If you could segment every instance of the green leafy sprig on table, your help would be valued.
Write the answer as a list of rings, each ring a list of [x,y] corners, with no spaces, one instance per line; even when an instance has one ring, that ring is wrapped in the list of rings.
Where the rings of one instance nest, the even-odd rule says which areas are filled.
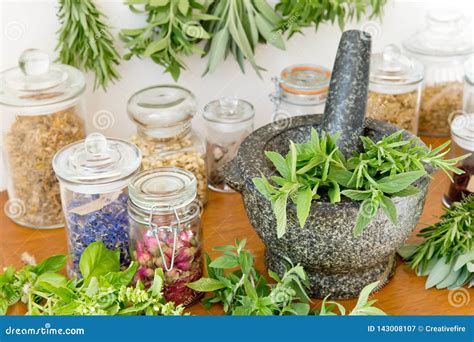
[[[426,283],[426,288],[430,288],[436,286],[437,289],[444,288],[452,289],[460,287],[470,282],[470,286],[474,286],[474,195],[470,195],[461,202],[455,202],[450,208],[446,209],[444,214],[440,217],[440,221],[432,225],[422,229],[417,236],[423,237],[424,241],[418,244],[412,245],[405,245],[399,252],[412,269],[416,270],[417,276],[428,276]]]
[[[301,28],[314,26],[316,30],[321,23],[330,22],[332,23],[337,22],[342,31],[346,23],[355,18],[358,22],[362,16],[366,14],[369,8],[371,11],[369,19],[382,17],[382,10],[387,1],[385,0],[365,0],[361,1],[345,0],[334,0],[330,1],[318,0],[280,0],[276,6],[276,10],[283,18],[277,27],[283,31],[288,31],[290,38],[294,33],[301,32]]]
[[[112,36],[102,14],[91,0],[59,0],[60,5],[58,13],[58,17],[61,25],[56,50],[59,50],[59,56],[58,60],[62,63],[70,65],[86,71],[93,71],[95,75],[94,89],[100,86],[105,90],[110,82],[114,82],[120,78],[117,67],[120,63],[120,57],[114,45],[114,41]]]
[[[210,38],[209,33],[202,27],[201,22],[218,20],[218,17],[203,12],[203,7],[198,1],[190,0],[126,0],[126,4],[135,12],[143,12],[147,14],[147,24],[144,28],[128,29],[121,30],[120,35],[129,51],[123,58],[127,60],[133,56],[150,58],[156,63],[164,67],[166,72],[170,73],[174,80],[179,79],[181,69],[185,69],[186,65],[181,57],[196,53],[201,55],[205,52],[196,45],[199,40],[206,40]],[[142,4],[145,8],[141,11],[134,6]]]
[[[155,276],[152,286],[147,290],[139,280],[135,286],[129,286],[137,270],[137,264],[133,263],[125,271],[120,271],[120,256],[119,251],[109,251],[101,241],[90,244],[84,251],[80,260],[80,270],[84,278],[67,280],[65,276],[57,272],[64,266],[67,256],[61,255],[51,257],[36,266],[29,265],[16,272],[11,268],[7,268],[5,272],[0,275],[0,314],[5,314],[8,306],[13,305],[21,299],[27,306],[27,315],[179,315],[183,313],[184,307],[176,305],[172,302],[166,302],[162,293],[163,283],[163,272],[160,268],[155,270]]]
[[[347,310],[338,302],[328,301],[328,297],[324,298],[320,311],[311,310],[309,297],[306,292],[309,286],[307,275],[301,265],[294,265],[288,259],[288,266],[283,276],[279,277],[275,272],[268,270],[269,276],[277,283],[268,285],[265,277],[254,268],[254,259],[251,253],[245,249],[246,240],[236,242],[235,246],[229,245],[214,248],[224,254],[212,261],[206,254],[208,278],[202,278],[187,285],[196,291],[207,292],[213,292],[212,296],[204,299],[203,303],[206,308],[210,308],[213,304],[222,303],[225,314],[235,315],[336,315],[338,308],[340,315],[345,315]],[[378,281],[367,286],[362,290],[357,303],[350,315],[385,315],[383,311],[373,306],[376,300],[368,301],[369,294],[377,287]]]
[[[467,155],[448,160],[442,159],[448,152],[449,141],[434,149],[424,147],[417,138],[403,140],[403,131],[396,132],[376,142],[367,137],[361,137],[364,150],[345,161],[336,144],[338,137],[329,135],[324,132],[320,135],[312,128],[310,141],[302,144],[296,144],[290,141],[289,152],[285,157],[276,152],[264,152],[280,175],[269,177],[273,184],[263,175],[259,178],[254,178],[253,182],[259,192],[271,202],[277,223],[277,234],[280,238],[286,231],[287,222],[286,209],[289,200],[296,205],[298,219],[301,227],[305,224],[311,209],[312,200],[318,200],[322,194],[327,195],[331,203],[341,202],[341,195],[356,201],[362,201],[353,233],[358,236],[372,220],[380,207],[393,224],[397,224],[397,213],[392,198],[397,197],[410,196],[418,193],[419,189],[411,184],[427,174],[425,163],[441,169],[447,173],[452,172],[459,174],[464,172],[454,166],[457,162],[467,157]]]
[[[206,43],[205,50],[208,61],[206,71],[212,73],[221,62],[231,53],[234,57],[243,72],[245,72],[244,62],[245,58],[252,66],[260,77],[259,68],[255,60],[255,50],[259,43],[263,44],[268,43],[280,49],[285,50],[283,38],[281,34],[276,32],[277,26],[282,19],[265,0],[243,0],[239,1],[227,0],[210,0],[206,12],[221,19],[218,21],[214,21],[205,23],[205,27],[211,33],[211,39]]]

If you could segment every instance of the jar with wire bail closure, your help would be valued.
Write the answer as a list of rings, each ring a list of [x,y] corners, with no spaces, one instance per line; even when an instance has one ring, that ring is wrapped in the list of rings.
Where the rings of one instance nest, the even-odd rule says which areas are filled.
[[[274,105],[274,121],[283,120],[295,116],[313,114],[323,114],[325,103],[327,97],[331,75],[331,71],[325,67],[309,64],[300,64],[287,67],[281,73],[279,77],[274,77],[273,80],[275,85],[276,91],[269,96]]]
[[[203,294],[187,287],[187,283],[200,279],[203,273],[201,237],[202,232],[201,221],[202,206],[197,197],[197,184],[196,177],[189,171],[173,167],[165,167],[144,171],[135,176],[129,187],[130,200],[128,208],[131,221],[131,240],[130,244],[132,257],[139,265],[135,280],[139,280],[147,287],[152,284],[155,268],[162,268],[164,272],[164,294],[167,300],[178,304],[189,305],[201,298]]]

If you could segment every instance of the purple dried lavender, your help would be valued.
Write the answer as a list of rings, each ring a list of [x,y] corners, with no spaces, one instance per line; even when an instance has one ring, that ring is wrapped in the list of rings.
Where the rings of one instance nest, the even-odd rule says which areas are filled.
[[[129,243],[129,218],[127,209],[128,193],[121,193],[117,199],[107,204],[98,210],[82,215],[70,212],[73,209],[91,202],[99,198],[100,194],[85,194],[73,193],[73,198],[68,204],[65,212],[68,229],[68,239],[71,261],[68,270],[70,277],[74,276],[81,277],[79,266],[80,258],[85,248],[95,241],[101,240],[107,248],[113,250],[120,249],[120,260],[122,269],[126,268],[130,264]]]

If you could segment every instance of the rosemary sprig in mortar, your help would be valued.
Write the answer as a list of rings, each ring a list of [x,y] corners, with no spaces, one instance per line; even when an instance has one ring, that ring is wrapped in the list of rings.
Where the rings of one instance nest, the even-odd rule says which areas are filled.
[[[465,159],[467,155],[448,160],[442,159],[448,152],[449,141],[435,149],[427,148],[421,145],[418,138],[403,141],[403,132],[399,131],[376,142],[367,137],[361,137],[364,150],[345,161],[336,144],[338,136],[327,135],[323,132],[321,136],[312,128],[310,141],[302,144],[290,143],[288,154],[284,157],[276,152],[265,152],[266,156],[271,160],[280,176],[273,176],[269,179],[276,185],[271,184],[265,176],[252,179],[256,187],[271,203],[277,222],[277,234],[279,238],[285,233],[287,224],[286,211],[287,201],[291,200],[296,206],[299,223],[303,227],[310,212],[312,200],[317,200],[323,195],[327,195],[331,203],[338,203],[343,195],[353,200],[362,201],[353,233],[358,236],[372,220],[380,207],[393,224],[397,224],[397,213],[392,198],[414,195],[420,191],[412,183],[427,174],[425,165],[440,168],[448,174],[452,172],[459,174],[464,172],[454,166],[460,160]]]
[[[93,71],[95,75],[94,89],[100,86],[105,90],[110,82],[114,82],[120,78],[117,68],[120,62],[120,57],[114,45],[113,39],[108,26],[105,22],[102,14],[97,8],[91,0],[59,0],[60,5],[58,15],[61,25],[56,50],[59,50],[59,62],[74,66],[85,71]]]

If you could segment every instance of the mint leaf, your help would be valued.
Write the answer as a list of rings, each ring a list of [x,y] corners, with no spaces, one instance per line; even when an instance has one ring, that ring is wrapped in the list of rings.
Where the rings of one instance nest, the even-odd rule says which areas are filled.
[[[266,151],[264,152],[267,158],[270,159],[273,164],[282,177],[287,179],[290,178],[290,171],[284,158],[279,153],[270,151]]]
[[[363,230],[372,220],[376,215],[379,204],[379,202],[371,199],[367,199],[362,202],[357,217],[355,226],[353,232],[355,236],[361,234]]]
[[[381,198],[380,204],[383,211],[393,224],[396,225],[398,222],[397,211],[395,206],[393,202],[389,197],[382,195]]]
[[[196,291],[203,292],[210,292],[225,288],[226,287],[223,283],[218,280],[210,278],[202,278],[194,282],[188,283],[187,286],[188,287]]]
[[[361,201],[370,198],[372,194],[372,190],[343,190],[341,193],[345,196],[351,199],[358,201]]]
[[[402,191],[418,179],[426,174],[426,171],[409,171],[411,172],[406,172],[390,176],[385,177],[377,181],[377,188],[383,192],[391,194]]]
[[[284,193],[285,194],[280,194],[276,199],[273,204],[273,211],[274,211],[277,223],[277,234],[278,238],[280,238],[284,235],[286,231],[287,219],[286,206],[287,204],[288,194]]]
[[[226,269],[233,268],[239,266],[238,258],[234,254],[234,256],[229,255],[225,254],[227,255],[223,255],[220,257],[211,262],[209,266],[215,268]]]

